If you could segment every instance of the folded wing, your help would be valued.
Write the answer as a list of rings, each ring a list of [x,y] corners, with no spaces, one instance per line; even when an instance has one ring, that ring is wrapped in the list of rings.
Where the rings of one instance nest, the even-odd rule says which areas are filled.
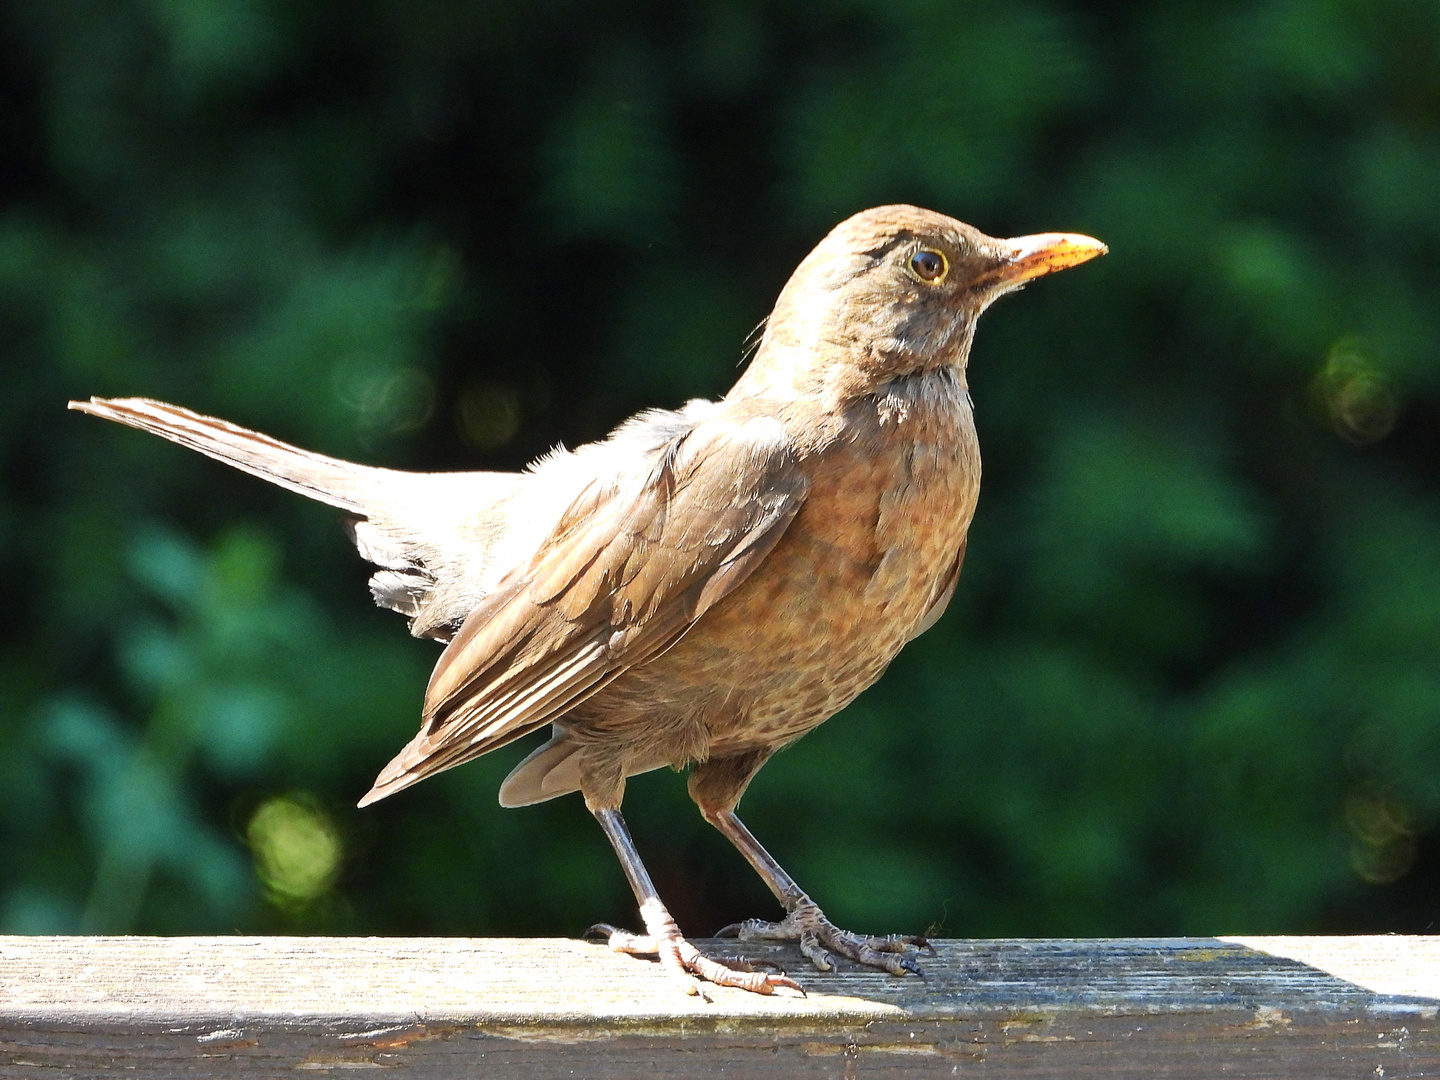
[[[718,409],[682,422],[686,414],[658,414],[670,428],[641,453],[606,453],[620,443],[632,451],[643,438],[644,416],[607,442],[584,448],[553,466],[571,473],[590,464],[592,479],[561,515],[527,564],[518,567],[470,613],[438,662],[428,687],[423,726],[415,738],[382,772],[361,806],[383,798],[432,774],[460,764],[553,721],[630,668],[649,661],[673,645],[715,604],[741,584],[777,543],[800,508],[808,486],[778,421],[759,417],[740,420]],[[533,479],[545,480],[543,463]]]

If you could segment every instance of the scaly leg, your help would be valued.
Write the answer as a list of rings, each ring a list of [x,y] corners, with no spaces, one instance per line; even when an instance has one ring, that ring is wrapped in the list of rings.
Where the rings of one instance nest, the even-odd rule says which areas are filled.
[[[919,948],[929,948],[929,942],[921,935],[893,935],[878,937],[856,935],[837,928],[763,847],[732,810],[708,810],[702,805],[702,813],[741,853],[766,883],[788,913],[783,920],[776,923],[753,919],[726,927],[717,932],[717,936],[733,936],[743,940],[797,941],[802,951],[821,972],[836,970],[834,952],[859,963],[884,969],[894,975],[914,974],[923,977],[922,969],[910,953]]]
[[[661,964],[678,979],[687,993],[700,996],[701,990],[695,977],[717,985],[735,987],[762,994],[771,994],[777,986],[785,986],[804,993],[799,984],[781,973],[755,971],[745,962],[723,962],[705,956],[681,934],[676,923],[659,897],[634,845],[633,841],[619,809],[591,808],[612,845],[636,897],[647,934],[642,937],[602,923],[590,929],[607,935],[609,946],[616,951],[635,954],[658,954]]]

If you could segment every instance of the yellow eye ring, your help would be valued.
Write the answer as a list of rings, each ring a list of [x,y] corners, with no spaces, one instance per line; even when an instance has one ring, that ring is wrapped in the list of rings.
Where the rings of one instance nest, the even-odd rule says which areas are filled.
[[[947,275],[949,267],[948,261],[942,252],[932,249],[923,248],[913,252],[908,261],[908,268],[917,279],[932,286],[941,284]]]

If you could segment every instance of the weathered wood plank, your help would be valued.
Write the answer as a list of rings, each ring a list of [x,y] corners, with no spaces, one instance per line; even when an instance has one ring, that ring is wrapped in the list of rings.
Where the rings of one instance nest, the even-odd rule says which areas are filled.
[[[777,960],[803,980],[810,995],[761,997],[714,988],[709,1002],[683,996],[653,963],[613,954],[602,946],[567,940],[292,938],[0,938],[0,1076],[97,1076],[121,1069],[147,1076],[272,1076],[293,1071],[399,1067],[418,1077],[689,1076],[718,1069],[731,1076],[951,1076],[980,1071],[999,1076],[1440,1077],[1440,937],[1289,938],[943,941],[926,963],[927,981],[854,970],[828,976],[805,970],[796,952],[783,947],[712,943],[714,949]]]

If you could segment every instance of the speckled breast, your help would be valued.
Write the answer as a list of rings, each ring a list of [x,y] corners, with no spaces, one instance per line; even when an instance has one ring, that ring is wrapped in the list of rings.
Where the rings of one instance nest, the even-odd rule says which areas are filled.
[[[624,676],[589,704],[648,714],[647,727],[660,720],[690,749],[685,757],[720,756],[791,741],[830,717],[879,677],[941,594],[955,566],[979,493],[980,463],[969,398],[959,378],[932,375],[891,383],[884,392],[852,401],[831,421],[826,439],[801,453],[811,486],[804,505],[778,545],[743,585],[709,612],[671,651]],[[621,718],[611,713],[606,728]]]

